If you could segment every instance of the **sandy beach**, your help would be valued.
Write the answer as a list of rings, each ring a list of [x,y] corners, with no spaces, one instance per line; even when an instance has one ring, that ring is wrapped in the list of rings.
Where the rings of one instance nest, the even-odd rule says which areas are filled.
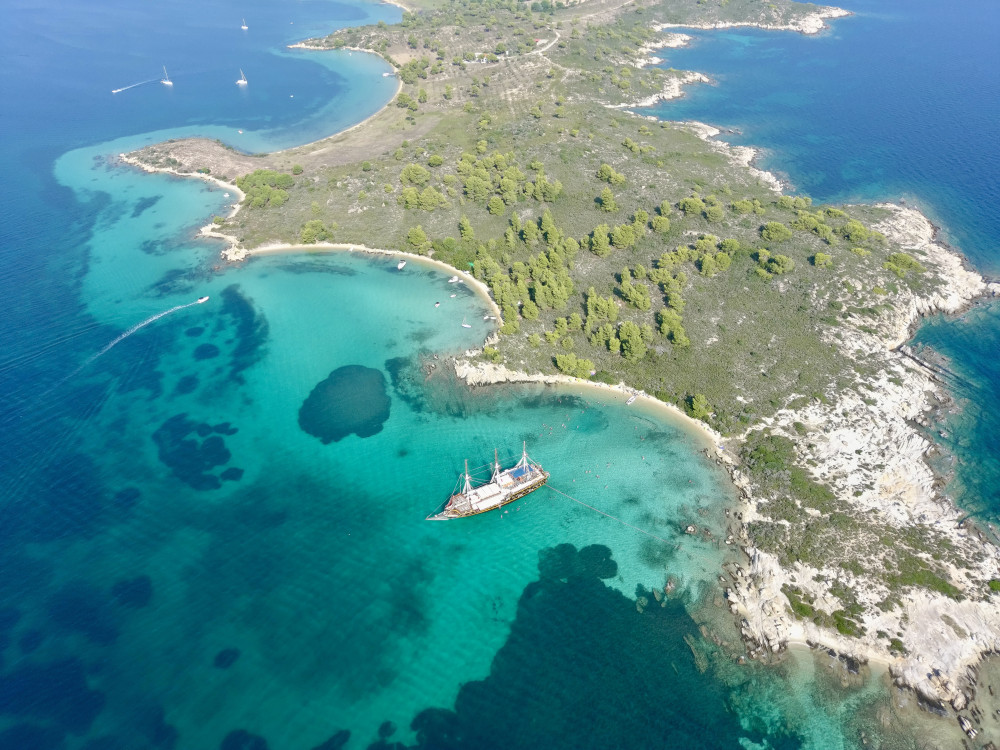
[[[706,450],[710,451],[713,456],[724,457],[724,439],[720,434],[702,422],[692,418],[675,405],[666,403],[640,390],[628,386],[623,382],[613,385],[591,381],[560,374],[529,373],[510,369],[503,365],[463,360],[456,360],[455,365],[456,375],[471,386],[488,385],[502,383],[533,383],[566,386],[588,390],[596,389],[603,393],[612,393],[625,399],[636,395],[636,403],[643,409],[698,436]]]
[[[500,310],[493,299],[486,285],[471,274],[435,259],[409,252],[368,247],[357,243],[326,243],[304,244],[271,243],[248,250],[240,248],[229,248],[223,252],[223,257],[232,262],[238,262],[252,257],[281,254],[324,253],[360,253],[407,261],[438,271],[449,276],[456,276],[476,293],[497,319],[498,326],[503,324]],[[202,234],[210,234],[205,232],[203,227]]]

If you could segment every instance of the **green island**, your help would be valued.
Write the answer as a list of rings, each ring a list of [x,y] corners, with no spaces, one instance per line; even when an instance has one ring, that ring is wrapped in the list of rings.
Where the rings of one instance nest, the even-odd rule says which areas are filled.
[[[928,412],[946,400],[934,368],[904,347],[916,319],[933,311],[954,312],[996,289],[935,240],[932,226],[918,212],[895,205],[830,206],[782,193],[776,178],[751,166],[753,151],[712,140],[718,131],[704,124],[661,122],[629,111],[708,80],[694,72],[647,66],[656,48],[685,43],[683,34],[662,33],[669,26],[751,25],[813,33],[842,11],[780,0],[699,0],[554,2],[408,0],[401,24],[344,29],[300,45],[311,49],[368,50],[392,64],[400,87],[393,101],[366,122],[327,139],[279,153],[246,155],[215,141],[192,139],[149,146],[125,158],[138,166],[217,179],[242,191],[241,209],[215,219],[208,234],[226,237],[233,263],[258,251],[372,249],[432,258],[480,287],[494,303],[498,333],[454,367],[470,385],[522,380],[557,382],[578,379],[645,395],[675,407],[705,428],[741,494],[726,542],[746,551],[742,563],[724,570],[726,599],[754,656],[764,658],[797,641],[888,664],[894,677],[935,703],[966,711],[974,694],[974,667],[984,654],[1000,648],[1000,567],[994,545],[965,521],[926,462]]]

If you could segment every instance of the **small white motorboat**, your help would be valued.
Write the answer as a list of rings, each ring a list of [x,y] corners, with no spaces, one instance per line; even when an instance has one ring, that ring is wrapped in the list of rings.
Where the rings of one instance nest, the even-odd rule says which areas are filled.
[[[459,281],[459,276],[455,275],[450,278],[449,277],[448,283],[455,283]]]
[[[626,401],[626,405],[630,405],[637,399],[637,395],[633,395]]]
[[[200,297],[197,301],[197,304],[202,304],[208,301],[211,298],[208,296],[202,296],[204,297]]]
[[[401,259],[397,265],[397,270],[401,270],[405,267],[406,263],[406,261]]]

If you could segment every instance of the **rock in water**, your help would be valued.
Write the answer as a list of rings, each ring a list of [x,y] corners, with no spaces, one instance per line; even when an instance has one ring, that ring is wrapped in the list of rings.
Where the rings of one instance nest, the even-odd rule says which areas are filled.
[[[218,652],[214,658],[213,665],[217,668],[226,669],[233,665],[238,659],[241,652],[235,648],[227,648]]]
[[[316,747],[312,750],[340,750],[346,745],[350,738],[351,734],[349,730],[340,730],[329,739]]]
[[[220,750],[268,750],[268,746],[264,738],[241,729],[232,731],[225,737],[220,746]]]
[[[338,441],[353,433],[362,438],[369,437],[381,431],[384,423],[389,417],[391,401],[386,391],[386,380],[381,371],[357,365],[351,365],[336,369],[315,387],[303,403],[299,412],[299,425],[306,432],[318,438],[325,444]]]

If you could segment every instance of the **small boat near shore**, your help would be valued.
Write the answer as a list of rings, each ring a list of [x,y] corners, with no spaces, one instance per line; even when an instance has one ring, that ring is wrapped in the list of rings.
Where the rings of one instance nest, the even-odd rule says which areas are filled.
[[[471,324],[468,324],[465,318],[463,318],[463,321],[461,325],[464,328],[472,328]]]
[[[633,394],[634,395],[630,396],[626,402],[626,405],[630,405],[636,401],[637,397],[637,395]]]
[[[448,279],[448,283],[455,283],[459,281],[459,276],[455,275]]]
[[[441,512],[429,517],[428,520],[447,520],[475,515],[499,508],[524,496],[544,485],[550,476],[541,466],[530,459],[523,444],[522,457],[514,466],[508,469],[502,470],[495,452],[491,478],[488,482],[474,486],[466,461],[465,472],[460,476],[461,490],[452,494]]]
[[[402,270],[406,265],[406,261],[401,259],[397,265],[397,270]]]

